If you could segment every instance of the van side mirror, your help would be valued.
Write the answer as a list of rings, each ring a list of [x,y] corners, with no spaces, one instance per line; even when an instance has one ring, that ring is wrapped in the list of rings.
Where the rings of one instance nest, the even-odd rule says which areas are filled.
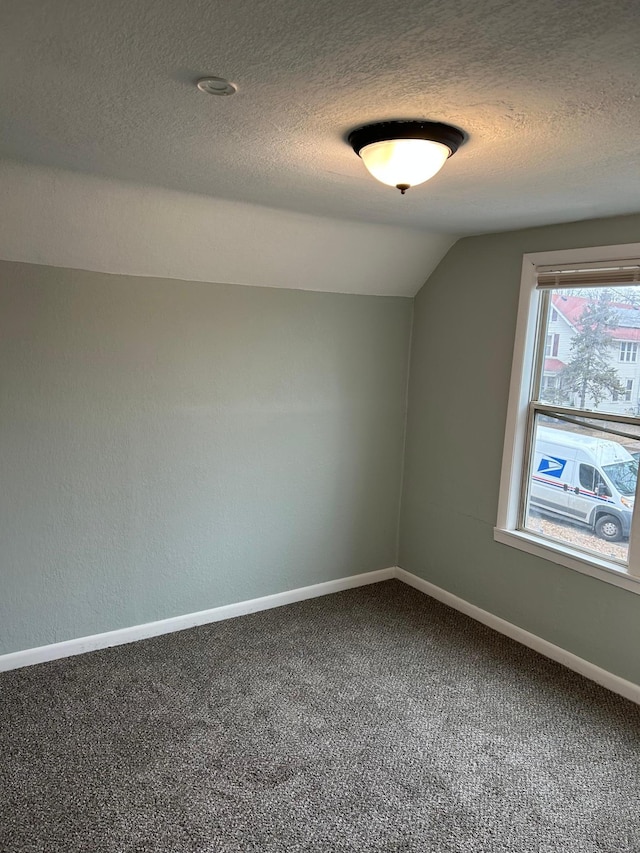
[[[607,486],[603,482],[599,482],[597,486],[596,493],[599,497],[611,497],[611,493]]]

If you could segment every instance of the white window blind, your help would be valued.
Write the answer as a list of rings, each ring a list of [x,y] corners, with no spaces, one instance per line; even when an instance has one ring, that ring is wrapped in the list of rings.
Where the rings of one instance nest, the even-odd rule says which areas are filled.
[[[640,283],[640,259],[630,259],[615,267],[596,264],[582,265],[578,268],[562,268],[547,266],[536,267],[536,285],[538,289],[582,288],[589,287],[626,285]]]

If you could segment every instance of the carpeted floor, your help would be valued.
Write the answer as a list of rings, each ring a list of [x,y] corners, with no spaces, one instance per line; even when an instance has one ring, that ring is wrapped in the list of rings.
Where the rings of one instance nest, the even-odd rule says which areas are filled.
[[[211,853],[309,851],[399,851],[415,853],[638,853],[640,849],[640,708],[614,695],[394,580],[217,624],[0,675],[0,850],[4,853],[148,853]]]

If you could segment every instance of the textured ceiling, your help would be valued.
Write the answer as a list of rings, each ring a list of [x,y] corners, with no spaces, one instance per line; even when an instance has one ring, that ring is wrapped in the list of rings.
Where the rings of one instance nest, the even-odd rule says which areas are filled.
[[[461,234],[635,211],[640,208],[640,3],[636,0],[411,0],[234,0],[21,0],[0,6],[0,118],[3,127],[0,156],[140,183],[309,213]],[[346,131],[363,122],[400,117],[450,121],[467,131],[469,140],[435,179],[403,196],[373,181],[343,139]],[[222,75],[237,83],[238,94],[228,99],[200,94],[192,83],[204,74]]]

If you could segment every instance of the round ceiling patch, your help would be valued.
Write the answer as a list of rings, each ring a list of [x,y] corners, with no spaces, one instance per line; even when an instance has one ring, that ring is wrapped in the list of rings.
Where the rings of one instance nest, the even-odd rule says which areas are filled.
[[[235,94],[238,88],[224,78],[218,77],[206,77],[198,80],[196,84],[198,89],[202,92],[212,95],[227,96]]]

